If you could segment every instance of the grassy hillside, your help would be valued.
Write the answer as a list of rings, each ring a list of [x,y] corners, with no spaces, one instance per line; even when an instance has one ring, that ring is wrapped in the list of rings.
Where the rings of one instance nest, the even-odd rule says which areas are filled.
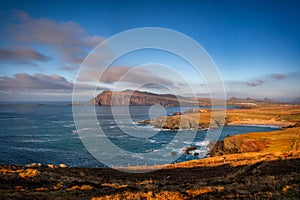
[[[300,105],[291,105],[273,104],[271,105],[261,105],[257,107],[250,109],[228,109],[226,112],[226,118],[224,115],[222,110],[217,110],[213,112],[209,109],[198,109],[198,112],[193,109],[190,111],[171,116],[165,116],[150,120],[145,122],[149,123],[155,127],[159,128],[172,129],[170,130],[183,129],[194,128],[199,129],[212,128],[216,128],[221,125],[272,125],[282,127],[291,127],[300,125]]]

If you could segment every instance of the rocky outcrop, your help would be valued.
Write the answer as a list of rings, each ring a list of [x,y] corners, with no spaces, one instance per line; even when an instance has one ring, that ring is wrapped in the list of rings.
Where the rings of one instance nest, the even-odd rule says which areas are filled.
[[[253,139],[234,137],[228,137],[224,139],[224,145],[225,149],[228,149],[234,152],[240,153],[253,152],[257,152],[261,151],[265,149],[265,145],[264,141],[257,139]]]
[[[239,137],[235,137],[227,136],[223,141],[219,141],[215,143],[213,147],[211,147],[210,156],[219,156],[229,154],[238,153],[257,152],[262,151],[265,149],[266,145],[264,141],[263,140],[255,139],[251,139]]]
[[[200,129],[217,128],[219,127],[217,122],[215,120],[209,121],[203,120],[205,121],[199,121],[198,118],[195,118],[183,115],[174,115],[176,116],[160,117],[156,118],[150,121],[149,120],[149,124],[156,128],[167,129],[173,130],[184,129]]]
[[[183,151],[185,152],[183,153],[187,155],[191,153],[189,152],[197,149],[197,147],[195,146],[189,146],[191,147],[186,147]]]
[[[218,128],[223,125],[223,124],[222,120],[212,117],[211,116],[211,110],[209,109],[204,109],[194,108],[182,113],[178,112],[171,114],[173,115],[158,117],[153,119],[141,121],[140,120],[139,124],[149,124],[154,127],[156,128],[173,130],[184,129],[199,129],[201,130],[211,128]],[[200,119],[200,115],[201,113],[201,117]]]
[[[177,96],[170,94],[157,94],[146,92],[127,90],[119,92],[105,91],[101,93],[95,98],[90,101],[90,104],[96,105],[107,106],[115,105],[116,106],[124,106],[133,105],[137,106],[148,105],[153,105],[158,104],[163,106],[166,107],[189,106],[198,105],[198,101],[194,99],[190,98],[183,97]]]

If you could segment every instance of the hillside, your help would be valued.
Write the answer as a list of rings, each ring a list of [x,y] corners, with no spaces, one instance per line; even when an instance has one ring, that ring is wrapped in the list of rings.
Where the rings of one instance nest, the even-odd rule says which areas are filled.
[[[147,92],[127,90],[125,90],[120,92],[104,91],[98,95],[96,95],[98,96],[90,101],[94,105],[109,106],[113,105],[118,106],[126,106],[130,105],[141,106],[146,106],[158,104],[167,107],[190,106],[194,106],[198,105],[197,99],[190,98],[172,95],[173,94],[156,94]]]

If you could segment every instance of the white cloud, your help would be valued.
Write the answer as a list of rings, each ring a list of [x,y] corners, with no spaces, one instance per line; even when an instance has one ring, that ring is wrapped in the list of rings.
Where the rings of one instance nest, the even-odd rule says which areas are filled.
[[[70,82],[63,77],[59,75],[55,74],[51,75],[47,75],[39,73],[39,74],[30,75],[26,73],[20,73],[15,75],[13,76],[15,77],[0,77],[0,90],[4,91],[15,90],[21,91],[24,90],[43,90],[47,89],[64,90],[72,90],[73,88],[73,83]]]
[[[52,20],[45,18],[35,19],[31,17],[26,13],[22,11],[15,11],[14,15],[18,23],[11,24],[7,27],[7,31],[12,42],[18,42],[19,45],[23,44],[28,45],[33,45],[35,44],[40,45],[44,45],[48,47],[57,52],[60,56],[62,60],[72,63],[80,63],[87,54],[86,49],[90,49],[94,47],[104,39],[98,36],[89,36],[85,30],[79,25],[71,21],[58,23]]]

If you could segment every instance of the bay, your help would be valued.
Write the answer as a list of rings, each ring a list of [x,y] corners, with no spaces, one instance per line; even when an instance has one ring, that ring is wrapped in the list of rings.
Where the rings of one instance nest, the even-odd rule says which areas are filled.
[[[104,165],[91,155],[80,138],[78,131],[94,131],[88,126],[89,116],[87,116],[86,121],[87,126],[77,130],[75,126],[72,109],[68,102],[2,102],[0,106],[0,163],[5,164],[24,165],[32,163],[40,163],[44,165],[50,163],[56,165],[64,163],[72,167],[103,167]],[[135,122],[166,114],[168,115],[177,112],[184,112],[192,107],[177,107],[160,109],[149,106],[137,106],[123,107],[114,107],[115,111],[114,116],[110,107],[97,106],[95,110],[97,117],[97,124],[101,128],[105,135],[113,144],[126,151],[134,153],[148,153],[154,151],[158,151],[163,148],[169,148],[168,151],[181,155],[186,147],[193,145],[197,146],[197,150],[188,155],[182,155],[173,162],[180,162],[204,157],[208,151],[207,147],[208,141],[205,141],[206,131],[197,130],[193,141],[175,140],[177,131],[161,130],[155,130],[156,135],[153,135],[153,128],[148,125],[139,125]],[[266,132],[278,129],[273,127],[241,126],[225,126],[217,139],[221,140],[228,135],[232,135],[250,132]],[[106,160],[113,159],[122,159],[122,155],[114,155],[105,149],[101,149],[101,154]],[[79,113],[90,115],[84,111],[91,109],[92,106],[85,105],[74,108],[83,111]],[[164,162],[163,157],[159,162],[155,160],[149,162],[152,164],[160,164]],[[180,134],[190,134],[192,130],[182,130]],[[126,108],[130,115],[126,115]]]

